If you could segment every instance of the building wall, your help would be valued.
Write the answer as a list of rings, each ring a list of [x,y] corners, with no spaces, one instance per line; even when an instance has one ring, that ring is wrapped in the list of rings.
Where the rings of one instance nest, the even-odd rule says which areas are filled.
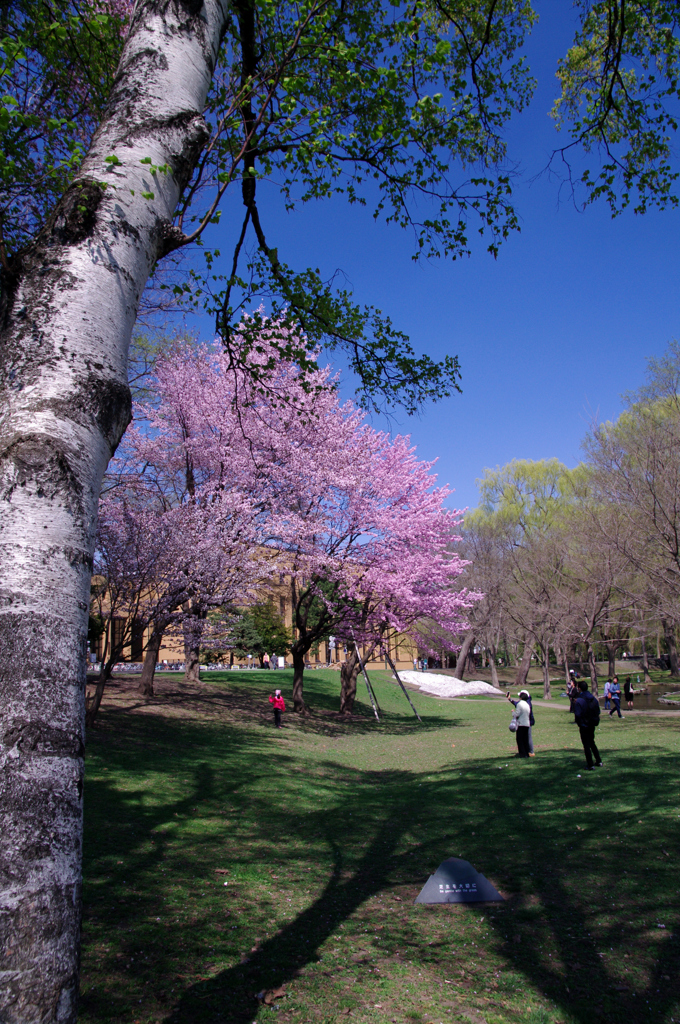
[[[262,596],[263,601],[270,597],[288,629],[293,629],[292,604],[289,579],[282,575],[277,581],[272,581]],[[409,637],[395,635],[388,636],[388,647],[390,655],[398,670],[412,669],[414,661],[418,656],[417,647]],[[311,649],[308,655],[309,663],[314,666],[336,665],[346,660],[348,651],[344,643],[337,642],[336,648],[331,650],[327,641],[322,641],[318,646]],[[142,662],[152,627],[136,630],[133,625],[131,643],[124,647],[122,661],[129,662]],[[179,636],[165,636],[158,657],[159,663],[166,662],[171,665],[185,662],[183,644]],[[360,652],[367,666],[375,668],[388,668],[386,660],[378,655],[365,659],[366,648],[360,648]],[[113,619],[114,640],[116,631],[124,629],[125,619]],[[99,660],[102,655],[104,641],[102,636],[97,644],[95,652]],[[257,659],[234,659],[234,663],[246,666]],[[289,654],[286,662],[292,663]]]

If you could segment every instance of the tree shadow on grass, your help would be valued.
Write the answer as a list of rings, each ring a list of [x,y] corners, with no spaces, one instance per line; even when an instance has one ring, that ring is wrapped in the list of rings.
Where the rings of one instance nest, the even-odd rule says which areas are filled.
[[[659,843],[677,851],[678,835],[667,835],[667,822],[659,821],[657,835],[645,812],[668,798],[669,779],[677,779],[676,759],[642,748],[613,763],[621,832],[614,840],[614,812],[598,803],[605,776],[565,780],[567,771],[573,778],[574,756],[558,752],[542,765],[529,764],[502,777],[495,758],[465,763],[465,779],[443,770],[435,781],[420,781],[414,803],[414,779],[406,773],[373,773],[364,779],[363,813],[372,819],[382,812],[369,846],[348,878],[341,880],[343,854],[350,837],[330,828],[330,816],[317,816],[316,829],[326,828],[336,863],[322,894],[292,922],[256,950],[249,960],[186,992],[169,1021],[201,1022],[223,1019],[239,1024],[253,1020],[256,991],[290,981],[318,958],[319,947],[371,896],[390,884],[412,884],[414,896],[434,866],[450,855],[462,855],[491,877],[509,898],[506,904],[482,911],[495,930],[497,948],[510,968],[584,1024],[595,1020],[632,1023],[663,1019],[677,1005],[680,953],[676,931],[679,905],[673,861],[661,854]],[[400,924],[400,943],[422,962],[446,972],[460,961],[445,948],[423,948],[418,936],[418,907],[405,907]],[[409,853],[396,855],[396,848],[405,831],[423,838]],[[632,971],[627,972],[621,946],[623,936]],[[645,853],[655,858],[653,868],[643,868]],[[429,913],[448,913],[450,908],[428,908]]]
[[[305,733],[324,733],[328,735],[341,735],[373,732],[377,729],[389,730],[390,734],[435,730],[455,724],[449,716],[433,713],[435,707],[431,702],[425,705],[422,696],[416,690],[410,693],[411,700],[416,700],[420,706],[421,722],[416,718],[396,682],[372,676],[372,684],[379,701],[379,721],[377,721],[363,682],[359,679],[356,702],[351,717],[339,713],[340,673],[333,673],[337,678],[329,679],[326,674],[311,672],[305,676],[305,698],[308,713],[303,715],[286,712],[285,719],[289,726]],[[285,683],[292,686],[292,672],[277,671],[273,672],[216,673],[214,679],[205,679],[217,688],[225,687],[219,698],[245,714],[251,714],[254,708],[264,708],[265,713],[259,712],[258,719],[268,722],[272,717],[267,704],[266,692],[276,686],[282,686],[286,697]]]
[[[133,690],[129,695],[130,703],[120,710],[131,716],[141,711],[164,714],[175,712],[187,717],[220,716],[263,727],[273,727],[273,718],[266,691],[253,676],[268,676],[268,673],[240,673],[241,678],[211,681],[212,686],[182,687],[173,679],[151,698],[138,698]],[[289,709],[284,715],[284,731],[331,736],[374,734],[405,735],[467,725],[467,722],[434,712],[435,705],[430,705],[425,712],[421,707],[421,721],[417,720],[403,698],[403,708],[397,698],[396,708],[392,693],[386,695],[392,706],[380,708],[380,721],[376,720],[371,707],[357,702],[353,715],[342,715],[337,709],[337,699],[321,687],[318,692],[312,693],[307,715],[293,714]],[[230,681],[236,685],[227,686]]]
[[[445,856],[463,856],[488,876],[509,899],[505,904],[481,911],[494,930],[493,948],[509,969],[583,1024],[596,1020],[633,1024],[666,1019],[677,1004],[680,955],[678,944],[678,825],[661,812],[677,794],[678,759],[644,746],[607,757],[607,770],[575,777],[581,765],[580,752],[552,751],[534,762],[508,762],[506,757],[459,762],[433,772],[367,771],[341,766],[329,759],[318,764],[312,781],[318,792],[313,800],[295,772],[296,752],[275,747],[257,733],[229,727],[119,716],[104,745],[105,763],[129,770],[132,751],[135,772],[179,773],[193,781],[190,795],[150,805],[143,786],[123,793],[101,782],[88,783],[89,861],[107,857],[104,826],[119,823],[115,841],[125,859],[124,877],[153,880],[168,853],[191,877],[210,879],[219,860],[220,838],[201,837],[197,845],[171,843],[162,830],[175,819],[228,804],[230,817],[246,812],[256,828],[239,855],[242,867],[272,859],[282,878],[300,854],[287,845],[297,841],[326,882],[318,898],[240,963],[185,990],[167,1021],[249,1023],[256,1016],[255,992],[290,981],[318,959],[321,945],[374,894],[393,886],[406,886],[412,898]],[[461,959],[446,945],[427,946],[422,939],[423,915],[447,915],[452,908],[413,906],[404,902],[395,918],[391,936],[415,959],[446,975]],[[125,905],[125,928],[132,944],[164,942],[162,970],[177,978],[181,931],[153,921],[153,901],[140,896]],[[237,940],[240,951],[247,952],[263,925],[252,916],[247,879],[243,891],[246,938]],[[141,852],[142,839],[155,835],[155,849]],[[285,800],[277,781],[287,778]],[[480,915],[470,906],[462,913]]]

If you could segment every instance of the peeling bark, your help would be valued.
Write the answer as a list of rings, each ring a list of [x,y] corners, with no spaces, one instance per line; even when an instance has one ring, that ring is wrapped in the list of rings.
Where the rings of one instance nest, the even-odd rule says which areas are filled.
[[[156,260],[174,246],[172,215],[207,135],[202,113],[226,17],[226,3],[209,0],[201,7],[156,2],[137,5],[106,114],[77,176],[38,239],[3,271],[0,307],[0,515],[3,521],[0,548],[0,751],[2,836],[0,842],[0,936],[4,950],[0,1019],[6,1024],[73,1024],[76,1019],[79,961],[83,759],[87,628],[97,503],[103,473],[131,416],[126,354],[143,287]],[[150,174],[147,156],[157,166],[168,165],[169,173]]]

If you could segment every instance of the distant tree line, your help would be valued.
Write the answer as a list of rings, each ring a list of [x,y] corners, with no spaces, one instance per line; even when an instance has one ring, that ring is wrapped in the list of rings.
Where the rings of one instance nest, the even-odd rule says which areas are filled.
[[[515,460],[504,467],[486,471],[480,483],[481,500],[478,508],[464,518],[463,541],[458,550],[471,560],[464,582],[485,595],[471,610],[471,629],[461,639],[458,674],[464,670],[467,652],[478,645],[486,651],[496,681],[499,657],[517,665],[516,683],[525,683],[533,655],[543,666],[545,694],[550,694],[550,665],[557,663],[567,676],[570,664],[585,662],[594,693],[598,691],[597,660],[607,660],[609,675],[615,673],[615,659],[625,651],[637,656],[647,680],[650,656],[664,656],[673,677],[680,676],[677,645],[680,604],[680,345],[673,341],[663,358],[649,360],[646,386],[624,397],[625,409],[616,421],[593,425],[583,443],[584,461],[573,470],[554,459],[539,461]]]

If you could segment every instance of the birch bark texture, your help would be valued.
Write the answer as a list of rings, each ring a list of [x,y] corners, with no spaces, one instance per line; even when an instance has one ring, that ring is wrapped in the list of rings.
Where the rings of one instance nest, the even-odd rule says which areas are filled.
[[[0,742],[0,810],[3,826],[0,842],[0,936],[4,952],[0,981],[0,1019],[6,1024],[70,1024],[76,1020],[81,906],[85,660],[90,580],[98,498],[103,472],[130,418],[130,397],[126,378],[128,346],[144,284],[156,260],[174,247],[172,216],[208,134],[202,114],[225,24],[228,4],[219,0],[161,3],[156,0],[137,5],[106,114],[79,173],[41,234],[4,275],[0,311],[0,519],[0,691],[2,704]]]

